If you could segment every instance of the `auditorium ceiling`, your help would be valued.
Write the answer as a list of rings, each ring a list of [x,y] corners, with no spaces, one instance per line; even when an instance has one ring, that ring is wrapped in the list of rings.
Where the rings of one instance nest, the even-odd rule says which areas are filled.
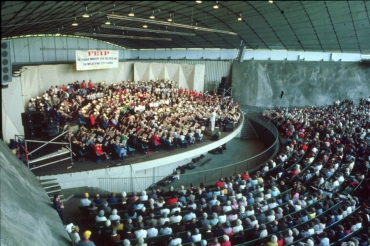
[[[84,36],[110,42],[131,49],[197,48],[219,48],[230,49],[239,48],[242,44],[251,49],[288,50],[351,52],[370,54],[370,1],[268,1],[263,1],[1,1],[1,37],[7,37],[42,34],[55,34]],[[134,12],[134,17],[128,17],[129,12]],[[88,18],[81,17],[87,13]],[[218,5],[219,9],[215,9],[214,5]],[[168,22],[168,18],[172,18],[172,22]],[[76,22],[78,26],[71,26]]]

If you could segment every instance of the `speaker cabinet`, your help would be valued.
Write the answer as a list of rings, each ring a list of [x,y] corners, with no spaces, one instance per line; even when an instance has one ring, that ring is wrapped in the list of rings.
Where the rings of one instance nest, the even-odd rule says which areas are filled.
[[[35,125],[39,125],[41,126],[43,119],[43,115],[41,112],[29,111],[31,112],[26,112],[21,114],[22,120],[22,125],[25,127],[33,126]]]
[[[11,51],[10,45],[10,41],[6,40],[5,40],[1,41],[1,83],[8,83],[12,82],[12,70],[11,55],[10,51]]]
[[[232,124],[229,124],[224,127],[224,132],[231,132],[235,129],[234,128]]]

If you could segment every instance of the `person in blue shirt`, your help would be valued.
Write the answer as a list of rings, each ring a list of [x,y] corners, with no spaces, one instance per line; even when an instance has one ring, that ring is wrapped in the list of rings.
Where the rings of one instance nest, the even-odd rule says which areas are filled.
[[[116,194],[113,192],[110,197],[108,197],[107,201],[109,204],[113,204],[118,203],[118,199],[116,198]]]
[[[114,145],[114,150],[116,154],[117,154],[119,158],[123,159],[126,155],[127,157],[127,150],[123,147],[121,143],[117,142]]]
[[[94,200],[92,201],[97,205],[102,205],[103,204],[103,200],[101,199],[99,194],[96,194],[96,196]]]
[[[211,190],[209,189],[211,188],[207,188],[205,193],[203,193],[204,195],[203,196],[205,199],[213,197],[211,196],[213,195]]]

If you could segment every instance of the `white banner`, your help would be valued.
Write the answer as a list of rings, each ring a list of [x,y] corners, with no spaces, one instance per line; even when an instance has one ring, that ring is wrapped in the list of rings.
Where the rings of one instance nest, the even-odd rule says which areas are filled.
[[[117,50],[88,50],[86,51],[76,50],[76,69],[79,70],[92,70],[99,69],[116,68],[118,67],[119,55],[119,51]]]

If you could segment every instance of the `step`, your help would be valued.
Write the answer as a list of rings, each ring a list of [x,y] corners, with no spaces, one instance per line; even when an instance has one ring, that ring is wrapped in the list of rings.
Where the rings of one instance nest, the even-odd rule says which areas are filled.
[[[50,182],[54,182],[58,180],[55,178],[53,179],[43,179],[39,180],[40,184],[42,184],[42,185]]]
[[[47,184],[44,186],[43,187],[44,189],[48,189],[56,187],[60,187],[61,186],[57,183],[53,183],[51,184]]]
[[[29,164],[37,162],[48,159],[59,156],[66,154],[70,154],[70,152],[67,148],[63,147],[62,149],[57,151],[40,157],[32,160],[29,160]]]
[[[57,193],[61,191],[61,189],[55,189],[57,190],[45,191],[47,194],[53,193]]]

